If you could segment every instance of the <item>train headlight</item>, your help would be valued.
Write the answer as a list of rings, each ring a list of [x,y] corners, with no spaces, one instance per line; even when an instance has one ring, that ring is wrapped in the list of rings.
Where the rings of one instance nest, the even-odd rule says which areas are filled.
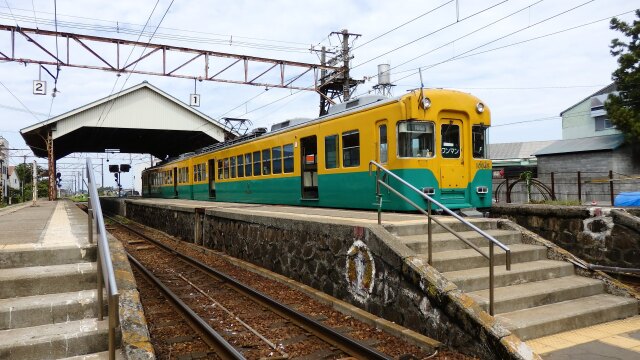
[[[476,188],[476,192],[479,194],[487,194],[488,192],[488,187],[484,186],[479,186]]]
[[[423,97],[421,103],[422,107],[426,110],[431,107],[431,100],[427,97]]]
[[[476,110],[478,114],[480,114],[484,112],[484,109],[485,107],[483,103],[479,102],[476,106]]]

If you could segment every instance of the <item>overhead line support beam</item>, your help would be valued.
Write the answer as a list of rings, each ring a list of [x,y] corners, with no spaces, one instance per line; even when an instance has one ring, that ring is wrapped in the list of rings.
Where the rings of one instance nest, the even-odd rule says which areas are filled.
[[[316,64],[220,52],[136,41],[70,33],[19,27],[8,25],[0,25],[0,31],[10,32],[11,38],[11,56],[7,56],[8,51],[0,48],[0,60],[20,62],[26,64],[30,63],[44,65],[64,66],[78,68],[110,71],[120,73],[133,73],[147,75],[165,76],[188,79],[201,78],[205,80],[227,83],[260,86],[270,88],[284,88],[313,91],[318,87],[317,75],[314,75],[313,83],[305,86],[293,84],[303,76],[313,69],[315,74],[316,70],[340,71],[342,67],[330,66],[323,64]],[[26,40],[46,53],[51,59],[38,57],[38,56],[23,58],[16,57],[16,32],[24,36]],[[79,63],[71,64],[70,59],[70,39],[74,40],[84,49],[94,57],[103,64]],[[66,61],[61,60],[38,41],[42,37],[57,37],[66,38]],[[143,54],[129,63],[121,64],[120,57],[121,45],[140,47],[151,51]],[[156,63],[157,70],[137,70],[134,66],[162,49],[162,61],[161,70]],[[167,73],[167,57],[173,53],[191,53],[195,56]],[[243,79],[222,79],[217,77],[240,61],[243,61],[244,73]],[[231,64],[211,76],[209,69],[211,57],[233,60]],[[272,82],[254,82],[277,66],[280,66],[280,78]],[[115,60],[108,61],[108,49],[94,47],[92,43],[101,43],[109,45],[115,45]],[[295,67],[301,69],[303,73],[285,81],[285,67]],[[257,75],[250,74],[250,66],[261,64],[269,64],[268,69]],[[189,64],[204,56],[204,69],[194,70],[190,67],[184,68]],[[177,74],[177,70],[183,70],[184,74]],[[252,80],[248,79],[253,76]]]

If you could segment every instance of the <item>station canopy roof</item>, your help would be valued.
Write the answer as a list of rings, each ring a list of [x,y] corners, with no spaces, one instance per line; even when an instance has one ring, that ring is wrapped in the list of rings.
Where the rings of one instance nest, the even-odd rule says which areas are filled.
[[[22,129],[21,134],[36,156],[47,157],[46,138],[50,128],[52,133],[54,158],[57,160],[75,152],[94,152],[149,153],[161,159],[174,156],[223,141],[225,137],[224,125],[155,87],[145,81],[120,92],[47,120]]]

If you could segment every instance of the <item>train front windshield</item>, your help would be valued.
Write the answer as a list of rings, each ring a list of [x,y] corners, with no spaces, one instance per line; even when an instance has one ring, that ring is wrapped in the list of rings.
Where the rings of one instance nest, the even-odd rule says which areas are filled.
[[[435,140],[434,135],[434,126],[432,122],[418,121],[403,121],[398,123],[398,157],[433,157]]]

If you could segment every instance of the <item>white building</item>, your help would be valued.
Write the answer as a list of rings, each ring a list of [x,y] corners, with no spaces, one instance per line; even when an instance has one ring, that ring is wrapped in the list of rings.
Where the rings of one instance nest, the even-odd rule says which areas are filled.
[[[616,84],[612,83],[587,97],[563,111],[559,114],[562,118],[562,140],[588,138],[599,136],[612,135],[621,133],[613,125],[609,119],[604,108],[604,104],[609,94],[617,92]]]

